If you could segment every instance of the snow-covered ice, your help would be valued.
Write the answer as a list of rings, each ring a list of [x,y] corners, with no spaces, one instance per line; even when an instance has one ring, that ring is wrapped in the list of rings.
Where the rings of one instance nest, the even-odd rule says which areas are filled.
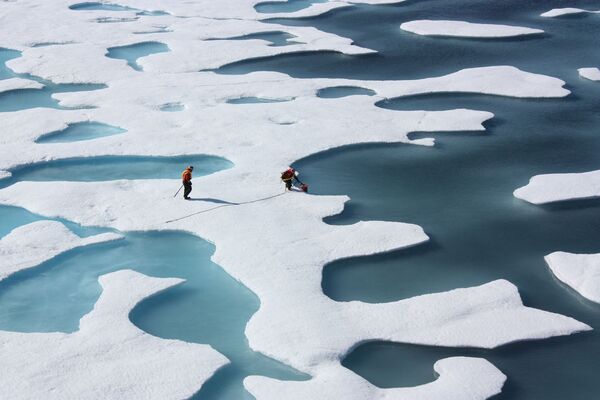
[[[189,231],[216,244],[213,260],[258,295],[262,306],[248,324],[246,331],[251,347],[306,372],[317,375],[322,365],[338,360],[359,342],[376,339],[433,345],[482,347],[491,348],[514,341],[563,335],[590,329],[586,325],[564,316],[524,307],[515,286],[506,281],[495,281],[482,286],[423,296],[382,304],[368,304],[360,302],[336,302],[324,295],[321,286],[322,269],[325,264],[341,258],[379,253],[422,243],[428,239],[420,227],[409,224],[375,221],[365,221],[346,226],[326,225],[322,218],[341,212],[347,198],[338,196],[309,196],[297,193],[283,194],[279,185],[270,194],[280,196],[267,199],[259,190],[249,198],[234,187],[222,185],[234,168],[195,180],[204,196],[240,203],[265,197],[264,201],[219,208],[209,212],[197,213],[215,206],[198,200],[174,208],[171,190],[178,182],[173,180],[96,182],[21,182],[0,191],[0,202],[20,205],[42,215],[55,214],[86,225],[109,225],[122,230],[177,229]],[[22,196],[34,187],[45,196]],[[285,234],[271,226],[285,225]],[[236,226],[236,230],[224,230],[222,226]],[[302,257],[297,257],[298,249],[302,249]],[[292,309],[295,318],[288,318]]]
[[[579,75],[584,78],[594,81],[600,81],[600,69],[596,67],[589,67],[587,68],[579,68],[578,71]]]
[[[425,400],[484,400],[500,392],[506,378],[500,371],[487,361],[479,358],[459,357],[453,357],[440,360],[435,363],[433,368],[439,376],[434,382],[414,387],[393,388],[383,389],[376,387],[347,369],[333,368],[325,371],[309,381],[299,382],[284,382],[265,377],[255,376],[247,377],[244,382],[245,387],[259,400],[272,400],[279,399],[294,400],[309,399],[316,400],[345,399],[412,400],[416,399]]]
[[[572,288],[586,298],[600,304],[600,254],[575,254],[564,252],[555,252],[546,256],[545,260],[549,267],[557,278]]]
[[[111,233],[107,233],[81,238],[73,233],[60,222],[52,221],[39,221],[16,228],[0,240],[0,281],[19,271],[34,267],[66,251],[83,246],[120,239],[122,235]]]
[[[544,30],[524,27],[495,24],[491,24],[473,23],[464,21],[446,20],[417,20],[401,23],[400,28],[406,31],[421,35],[430,36],[447,36],[477,38],[495,38],[510,37],[540,34],[544,32]]]
[[[19,50],[23,55],[6,63],[16,72],[33,74],[57,83],[102,83],[108,87],[90,92],[57,93],[53,96],[65,107],[88,107],[63,110],[36,108],[1,115],[5,131],[0,139],[0,171],[8,171],[34,162],[105,155],[158,156],[205,154],[224,157],[236,164],[231,169],[194,179],[194,195],[240,204],[217,206],[209,201],[184,202],[171,198],[180,180],[124,180],[104,182],[20,182],[0,190],[0,203],[22,206],[39,214],[123,230],[185,230],[216,244],[213,260],[260,297],[261,307],[245,328],[251,348],[313,375],[312,381],[280,383],[262,378],[249,378],[245,384],[260,400],[278,393],[317,398],[316,392],[350,398],[369,395],[387,398],[417,395],[425,399],[439,399],[440,390],[451,390],[451,398],[480,399],[499,392],[505,377],[486,360],[454,358],[439,361],[434,368],[441,376],[436,382],[411,389],[378,390],[344,369],[338,361],[358,344],[370,340],[389,340],[420,344],[490,348],[521,340],[539,339],[591,329],[572,318],[523,306],[516,287],[503,279],[479,286],[381,304],[333,301],[322,293],[321,280],[323,265],[339,259],[386,252],[423,243],[429,238],[418,225],[366,220],[348,226],[327,225],[322,218],[340,213],[348,197],[283,193],[278,173],[302,157],[350,144],[383,142],[433,145],[433,139],[409,140],[411,132],[480,131],[493,114],[485,111],[458,109],[442,111],[392,111],[375,106],[382,99],[428,93],[476,93],[523,98],[565,97],[569,94],[562,80],[505,66],[472,68],[437,77],[414,80],[297,79],[274,71],[225,76],[207,71],[236,61],[306,51],[333,51],[350,55],[374,53],[345,38],[315,29],[259,22],[274,15],[256,12],[257,0],[235,0],[182,2],[123,0],[118,4],[141,10],[164,10],[166,15],[144,16],[132,11],[118,11],[118,18],[132,19],[125,23],[98,23],[111,12],[99,10],[71,10],[72,0],[0,2],[1,46]],[[0,378],[0,391],[13,397],[80,397],[179,398],[192,395],[226,360],[208,346],[158,339],[137,330],[126,317],[137,302],[180,281],[146,277],[128,270],[101,277],[104,291],[93,312],[82,318],[80,330],[72,334],[30,334],[1,332],[2,363],[12,368]],[[36,144],[38,137],[82,121],[96,121],[128,130],[122,134],[95,139],[93,143]],[[171,51],[139,58],[143,73],[129,68],[124,61],[106,57],[107,48],[151,41],[165,43]],[[295,13],[277,13],[278,18],[315,15],[355,3],[384,4],[398,1],[368,0],[317,3]],[[214,40],[275,31],[294,35],[295,45],[274,47],[264,40]],[[320,89],[341,86],[359,87],[375,91],[375,95],[323,99],[316,96]],[[291,99],[280,103],[236,105],[227,101],[244,97]],[[159,107],[169,103],[182,105],[182,112],[164,113]],[[58,46],[29,47],[40,42],[65,44]],[[38,257],[48,259],[54,246]],[[277,392],[262,392],[261,383]],[[17,254],[19,248],[10,245],[7,251]],[[110,328],[115,334],[97,334]]]
[[[205,73],[160,75],[160,80],[145,73],[130,79],[113,81],[106,89],[84,92],[60,93],[54,95],[65,107],[93,106],[93,109],[60,110],[37,108],[3,116],[3,124],[8,130],[0,139],[0,169],[7,170],[24,164],[46,160],[102,155],[156,155],[207,154],[220,155],[236,163],[238,170],[246,174],[256,170],[261,174],[278,169],[310,154],[353,143],[408,141],[408,133],[415,131],[448,131],[483,130],[481,123],[491,118],[493,113],[472,110],[424,111],[394,111],[382,109],[374,104],[383,99],[419,94],[452,92],[477,93],[517,97],[561,97],[569,94],[562,80],[519,70],[513,67],[500,66],[467,69],[443,76],[418,80],[398,81],[368,81],[341,79],[294,79],[280,73],[260,72],[240,76]],[[126,129],[124,134],[96,139],[97,147],[83,142],[56,145],[35,143],[36,139],[48,133],[65,129],[69,123],[96,121]],[[352,96],[331,100],[315,96],[320,89],[334,86],[358,86],[376,91],[377,96]],[[228,105],[227,100],[253,96],[265,98],[290,98],[294,101],[266,104]],[[158,109],[166,102],[175,102],[185,105],[186,111],[166,115]],[[277,185],[270,175],[261,184]],[[202,142],[190,142],[189,138],[202,134]],[[294,146],[280,143],[284,134]],[[165,131],[174,132],[168,141],[163,140]],[[275,122],[282,121],[299,121],[291,125],[282,125]],[[242,140],[239,130],[240,125],[247,137]],[[125,65],[112,68],[132,70]],[[20,151],[25,144],[28,152]],[[211,110],[207,114],[196,110]],[[419,141],[431,145],[433,141]],[[196,127],[203,127],[199,134]]]
[[[44,85],[36,81],[19,78],[10,78],[8,79],[0,80],[0,93],[16,90],[23,89],[43,89]]]
[[[528,184],[515,190],[513,194],[516,197],[534,204],[541,204],[553,202],[572,200],[587,199],[600,197],[600,170],[581,173],[562,173],[537,175],[531,178]]]
[[[555,8],[541,14],[542,17],[559,17],[569,15],[573,15],[585,13],[600,13],[600,11],[594,11],[571,7],[565,8]]]
[[[99,280],[103,291],[92,311],[80,320],[79,330],[73,333],[23,333],[0,331],[0,365],[4,366],[0,377],[0,392],[4,398],[17,399],[43,398],[48,399],[117,398],[142,399],[175,399],[188,398],[201,388],[202,383],[227,363],[227,359],[209,346],[157,338],[140,330],[130,322],[128,316],[133,307],[143,299],[181,283],[180,279],[166,279],[152,278],[130,270],[124,270],[101,276]]]

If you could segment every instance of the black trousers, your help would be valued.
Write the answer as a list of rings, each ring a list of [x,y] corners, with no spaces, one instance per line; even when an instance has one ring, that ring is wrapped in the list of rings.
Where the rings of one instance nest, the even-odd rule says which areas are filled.
[[[191,192],[192,190],[192,182],[190,181],[186,182],[183,182],[184,190],[184,198],[187,198]]]

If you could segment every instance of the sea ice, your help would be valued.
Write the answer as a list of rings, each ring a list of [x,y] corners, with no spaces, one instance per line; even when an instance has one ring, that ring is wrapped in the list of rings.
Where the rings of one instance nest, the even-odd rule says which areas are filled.
[[[402,23],[399,27],[406,31],[421,35],[430,36],[449,36],[475,38],[496,38],[522,36],[543,33],[543,30],[516,26],[493,24],[488,24],[472,23],[464,21],[442,20],[416,20]]]
[[[541,14],[542,17],[558,17],[562,16],[579,14],[586,13],[600,13],[600,11],[593,11],[577,8],[570,7],[566,8],[556,8]]]
[[[546,262],[556,277],[586,298],[600,304],[600,254],[575,254],[563,252],[554,252],[545,257]]]
[[[527,185],[516,189],[513,194],[516,197],[534,204],[541,204],[560,201],[584,199],[595,198],[600,197],[600,170],[581,173],[564,173],[537,175],[532,177]]]
[[[587,79],[594,81],[600,81],[600,69],[595,67],[591,67],[593,68],[579,68],[578,71],[580,76]]]
[[[588,326],[570,318],[523,306],[516,287],[505,280],[495,281],[481,286],[421,296],[384,304],[370,304],[359,302],[336,302],[324,295],[321,286],[322,266],[340,258],[378,253],[418,244],[428,239],[420,227],[408,224],[377,221],[365,221],[346,226],[327,225],[322,219],[343,209],[346,197],[314,196],[273,191],[270,198],[260,189],[249,196],[237,189],[240,185],[252,192],[251,185],[244,185],[244,178],[238,175],[235,187],[223,185],[237,167],[195,180],[202,189],[202,196],[246,204],[215,208],[214,203],[199,201],[184,203],[174,208],[171,190],[178,182],[170,180],[93,182],[35,182],[37,191],[45,196],[31,195],[33,182],[21,182],[0,191],[0,202],[10,204],[19,204],[39,214],[57,214],[86,225],[108,225],[123,230],[176,229],[191,232],[216,244],[213,260],[259,296],[262,306],[247,325],[246,332],[252,348],[311,374],[317,374],[321,365],[338,360],[357,344],[366,340],[385,340],[432,345],[481,347],[490,348],[520,340],[538,339],[588,330]],[[273,226],[286,226],[284,233]],[[235,230],[223,229],[223,226],[236,226]],[[288,318],[292,309],[294,318]]]
[[[390,400],[484,400],[500,392],[507,377],[486,360],[479,358],[453,357],[437,361],[433,367],[438,376],[436,380],[430,383],[414,387],[392,388],[381,389],[371,384],[351,371],[343,368],[332,368],[324,371],[316,377],[308,381],[296,382],[285,382],[266,377],[252,376],[246,378],[244,382],[245,387],[259,400],[274,400],[278,399],[295,400],[365,399]]]
[[[82,238],[74,234],[60,222],[50,221],[38,221],[15,229],[0,240],[0,281],[19,271],[34,267],[64,252],[78,247],[120,239],[121,235],[113,233],[108,233]]]
[[[15,90],[26,89],[41,89],[45,86],[38,82],[31,80],[19,78],[10,78],[8,79],[0,80],[0,94],[6,92]]]
[[[384,81],[338,79],[297,79],[274,71],[225,76],[205,70],[244,60],[303,51],[333,51],[353,55],[375,52],[352,44],[352,40],[309,28],[260,23],[260,19],[270,17],[253,9],[258,0],[199,0],[191,3],[156,0],[123,0],[118,3],[129,8],[163,10],[171,15],[138,18],[128,23],[99,24],[103,10],[68,10],[73,1],[22,0],[14,3],[0,2],[1,47],[22,50],[22,56],[6,63],[17,72],[33,74],[57,83],[100,82],[108,87],[92,92],[58,93],[53,96],[64,106],[89,108],[62,110],[39,108],[2,114],[4,133],[0,139],[0,170],[6,171],[29,164],[62,159],[112,155],[131,156],[219,155],[235,163],[233,168],[194,179],[196,201],[184,202],[172,198],[180,180],[124,180],[97,182],[20,182],[0,190],[0,203],[21,205],[40,214],[65,218],[79,223],[128,230],[185,230],[213,242],[217,249],[212,259],[261,298],[261,307],[245,328],[251,347],[314,376],[296,391],[310,397],[326,383],[322,393],[390,397],[415,394],[425,399],[439,398],[439,390],[451,390],[455,398],[478,399],[498,392],[505,377],[485,360],[455,358],[442,360],[435,367],[441,377],[434,383],[411,389],[377,390],[343,368],[338,361],[357,344],[370,340],[389,340],[430,345],[492,347],[510,342],[570,334],[590,327],[567,317],[523,306],[516,287],[506,281],[495,281],[481,286],[421,296],[384,304],[333,301],[322,293],[322,266],[337,259],[386,252],[423,243],[429,238],[418,225],[365,220],[346,226],[324,224],[323,218],[342,212],[348,197],[283,193],[278,174],[286,166],[308,155],[350,144],[384,142],[410,142],[410,132],[484,130],[483,123],[494,116],[490,112],[461,109],[441,111],[392,111],[375,106],[385,98],[444,92],[478,93],[517,97],[562,97],[569,94],[562,80],[505,66],[464,69],[444,76],[416,80]],[[191,396],[226,360],[207,346],[155,338],[134,327],[126,316],[139,300],[180,282],[146,277],[126,270],[101,277],[104,291],[94,310],[82,319],[80,331],[70,334],[0,333],[0,364],[10,366],[0,378],[0,392],[12,398],[118,397],[123,398],[178,398]],[[37,137],[81,121],[96,121],[127,129],[126,133],[97,139],[93,143],[35,144]],[[160,33],[144,35],[144,40],[165,43],[172,51],[139,59],[143,74],[130,69],[124,62],[106,57],[107,48],[140,43],[139,33],[158,29]],[[216,40],[276,30],[295,36],[296,45],[274,47],[264,40]],[[339,86],[353,86],[372,90],[375,95],[323,99],[316,96],[320,89]],[[277,13],[278,17],[313,15],[352,4],[344,1],[319,3],[295,13]],[[265,379],[250,378],[246,385],[259,396],[293,392],[270,379],[277,392],[263,394],[258,388]],[[227,100],[252,97],[294,100],[267,104],[230,104]],[[186,112],[164,113],[159,108],[166,103],[185,104]],[[59,42],[65,45],[30,48],[30,43]],[[365,0],[352,3],[383,4],[397,1]],[[481,374],[477,388],[470,385],[475,379],[474,371]],[[355,390],[348,392],[344,385],[349,377]],[[427,139],[411,143],[433,144]]]
[[[80,320],[79,330],[73,333],[24,333],[0,331],[0,365],[4,366],[0,377],[0,392],[4,398],[17,399],[43,398],[48,399],[96,399],[117,398],[140,399],[178,399],[191,397],[214,372],[226,364],[228,360],[209,346],[162,339],[150,335],[140,330],[131,323],[128,316],[133,307],[143,299],[179,284],[182,280],[173,278],[167,279],[152,278],[130,270],[123,270],[99,277],[103,291],[92,311]]]

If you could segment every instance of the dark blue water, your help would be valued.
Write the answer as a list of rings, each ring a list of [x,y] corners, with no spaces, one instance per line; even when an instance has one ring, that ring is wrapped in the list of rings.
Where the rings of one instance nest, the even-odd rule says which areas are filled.
[[[154,54],[167,52],[171,51],[166,44],[158,42],[142,42],[130,45],[108,48],[108,53],[105,55],[110,58],[126,60],[128,65],[137,71],[141,71],[144,69],[136,62],[139,58]]]
[[[520,100],[489,96],[447,94],[415,96],[379,102],[379,107],[401,110],[442,110],[462,107],[495,112],[486,133],[417,133],[411,137],[437,137],[436,148],[401,145],[354,146],[317,155],[295,163],[315,194],[348,194],[352,199],[343,214],[326,220],[332,224],[346,224],[361,220],[385,220],[418,223],[431,237],[430,243],[390,254],[339,261],[326,266],[323,275],[323,291],[337,301],[384,302],[506,278],[517,285],[526,305],[571,316],[590,325],[596,330],[571,337],[521,343],[494,350],[451,349],[376,342],[361,346],[349,355],[343,364],[380,387],[413,386],[434,380],[432,365],[437,359],[457,355],[483,356],[491,361],[509,377],[500,399],[597,399],[600,387],[596,377],[600,367],[600,306],[586,300],[554,278],[542,259],[545,254],[558,250],[582,253],[600,252],[600,201],[578,201],[540,207],[515,199],[511,193],[537,173],[576,172],[600,169],[600,85],[578,78],[577,67],[600,65],[600,54],[596,44],[600,28],[600,17],[587,16],[553,19],[539,18],[539,14],[552,8],[566,6],[562,1],[506,1],[502,2],[429,0],[382,7],[359,6],[330,13],[322,17],[299,20],[272,20],[277,23],[311,26],[354,39],[355,44],[378,50],[378,55],[348,56],[332,53],[286,55],[236,63],[222,68],[219,72],[240,74],[261,70],[284,72],[293,76],[374,79],[412,79],[443,75],[465,68],[495,65],[512,65],[527,71],[547,74],[565,80],[573,94],[566,99]],[[489,41],[423,37],[398,30],[401,22],[429,18],[512,24],[544,29],[546,35]],[[573,1],[569,6],[596,9],[597,2]]]
[[[321,89],[317,92],[317,96],[321,98],[338,98],[356,95],[363,95],[372,96],[377,93],[372,90],[368,89],[359,87],[347,86],[338,86],[336,87],[332,87]]]
[[[220,170],[230,168],[233,164],[229,161],[220,157],[201,155],[194,156],[155,157],[149,156],[107,156],[80,158],[42,162],[28,165],[11,170],[12,174],[10,178],[0,179],[0,187],[5,187],[19,181],[77,181],[81,182],[102,181],[125,179],[177,179],[188,164],[194,166],[194,177],[211,174]]]
[[[318,3],[323,3],[328,0],[289,0],[287,1],[267,1],[256,4],[254,8],[261,13],[289,13],[302,10],[309,7],[313,4]]]
[[[68,127],[60,131],[52,132],[42,136],[35,141],[38,143],[63,143],[89,140],[101,137],[110,136],[125,132],[127,131],[121,128],[101,123],[87,121],[89,122],[84,122],[69,124]]]
[[[219,73],[240,74],[256,71],[279,71],[298,77],[341,77],[361,79],[415,79],[442,75],[465,68],[494,65],[511,65],[534,72],[551,74],[563,78],[577,76],[576,69],[585,66],[595,66],[600,64],[600,58],[595,47],[600,30],[599,17],[594,15],[566,18],[540,18],[539,14],[553,8],[567,6],[562,0],[537,1],[531,0],[520,1],[512,0],[493,2],[478,0],[453,1],[443,0],[411,1],[396,5],[378,6],[359,5],[334,11],[322,17],[299,19],[272,19],[273,23],[288,25],[313,26],[321,30],[351,38],[356,45],[378,50],[379,54],[351,56],[330,52],[294,54],[237,62],[219,69]],[[401,23],[417,19],[454,19],[486,23],[500,23],[544,29],[547,33],[541,36],[495,40],[476,40],[419,36],[399,29]],[[597,9],[597,1],[570,1],[568,6],[593,9]]]

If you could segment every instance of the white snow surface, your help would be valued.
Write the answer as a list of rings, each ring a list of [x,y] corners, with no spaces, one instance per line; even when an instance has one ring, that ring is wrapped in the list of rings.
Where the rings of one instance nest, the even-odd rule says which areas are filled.
[[[600,13],[600,10],[596,11],[587,10],[578,8],[570,7],[565,8],[555,8],[541,14],[542,17],[558,17],[568,15],[572,15],[586,13]]]
[[[400,25],[400,29],[420,35],[431,36],[447,36],[477,38],[496,38],[522,36],[543,33],[544,30],[524,27],[495,24],[486,24],[452,20],[416,20],[403,23]]]
[[[82,246],[121,239],[122,235],[111,233],[106,233],[83,238],[73,234],[63,223],[52,221],[39,221],[16,228],[0,240],[0,281],[19,271],[34,267],[66,251]]]
[[[414,387],[380,389],[365,380],[347,369],[331,369],[308,381],[294,382],[284,382],[261,376],[253,376],[245,378],[244,385],[257,399],[268,400],[284,399],[289,400],[302,400],[307,399],[318,400],[341,399],[404,400],[484,400],[500,392],[506,378],[499,370],[486,360],[478,358],[460,357],[453,357],[437,361],[434,365],[434,370],[439,376],[436,380],[430,383]]]
[[[227,363],[227,359],[209,346],[156,338],[140,330],[129,321],[128,315],[135,305],[145,298],[181,283],[181,279],[168,279],[152,278],[130,270],[122,270],[99,277],[103,291],[93,310],[80,320],[79,330],[73,333],[24,333],[0,331],[0,365],[4,366],[0,377],[0,392],[4,398],[17,399],[43,398],[48,399],[105,399],[110,398],[133,399],[175,399],[188,398],[200,389],[202,383]]]
[[[594,81],[600,81],[600,69],[596,67],[589,67],[587,68],[579,68],[578,71],[579,75],[584,78]]]
[[[474,68],[427,79],[387,81],[335,79],[297,79],[272,71],[228,76],[206,71],[235,61],[301,51],[334,51],[351,55],[374,52],[354,45],[351,40],[310,28],[261,23],[268,16],[253,9],[258,0],[201,0],[185,2],[158,0],[124,0],[117,3],[139,9],[168,11],[170,16],[137,16],[135,12],[81,11],[67,9],[75,0],[0,2],[1,47],[22,50],[22,57],[8,61],[9,68],[57,82],[104,83],[107,88],[90,92],[61,93],[54,95],[64,107],[89,107],[65,110],[39,108],[0,114],[4,133],[0,138],[0,171],[49,160],[108,155],[158,156],[206,154],[224,157],[235,163],[233,168],[195,179],[192,197],[243,203],[228,207],[202,200],[187,202],[171,197],[180,184],[178,179],[93,182],[20,182],[0,191],[0,203],[22,206],[39,214],[123,230],[184,230],[216,244],[213,260],[260,297],[261,307],[245,328],[251,347],[312,375],[312,381],[272,385],[301,385],[309,393],[328,383],[322,393],[337,393],[351,379],[356,390],[346,398],[360,398],[361,392],[390,397],[358,380],[343,368],[338,361],[359,343],[370,340],[388,340],[427,345],[493,347],[516,341],[565,335],[591,328],[571,318],[523,306],[515,285],[501,280],[480,286],[379,304],[333,301],[322,293],[322,266],[337,259],[380,253],[420,244],[429,239],[419,226],[397,222],[361,221],[348,226],[327,225],[322,218],[342,212],[346,196],[314,196],[296,192],[283,194],[279,173],[299,158],[345,145],[380,142],[433,145],[433,139],[409,140],[410,132],[485,130],[482,123],[494,116],[487,111],[459,109],[442,111],[396,111],[379,108],[375,103],[386,98],[441,92],[463,92],[518,97],[562,97],[569,94],[561,80],[505,66]],[[104,291],[94,311],[82,319],[80,331],[70,334],[0,333],[3,345],[2,365],[12,365],[8,374],[1,377],[2,392],[26,397],[121,398],[189,397],[226,361],[209,347],[158,339],[137,330],[126,318],[129,311],[140,299],[179,281],[148,278],[127,270],[102,277]],[[435,364],[441,379],[414,389],[423,398],[437,398],[440,388],[460,398],[482,398],[499,390],[503,378],[500,372],[482,360],[451,358]],[[124,134],[71,143],[35,143],[36,138],[74,123],[93,120],[128,130]],[[171,51],[139,58],[143,72],[135,71],[123,61],[105,57],[108,48],[149,41],[165,42]],[[263,40],[226,40],[243,35],[276,31],[291,33],[300,44],[276,47]],[[324,99],[315,96],[319,89],[335,86],[359,86],[375,91],[377,95]],[[297,13],[277,13],[281,17],[320,13],[357,2],[318,3]],[[236,105],[226,101],[251,96],[290,100],[280,103]],[[161,113],[160,104],[179,103],[185,107],[181,112]],[[273,394],[259,393],[253,377],[246,384],[261,399]],[[124,18],[129,22],[100,23],[103,17]],[[481,387],[468,387],[478,368]],[[96,334],[116,327],[115,336]],[[365,0],[370,4],[392,3],[384,0]],[[29,47],[41,42],[61,45]]]
[[[16,90],[23,89],[40,89],[44,87],[44,85],[36,81],[19,78],[10,78],[8,79],[0,80],[0,93]]]
[[[587,199],[600,197],[600,170],[581,173],[562,173],[537,175],[531,178],[528,184],[515,190],[513,194],[516,197],[534,204],[541,204],[561,201]]]
[[[549,267],[557,278],[572,288],[584,297],[599,304],[600,302],[600,254],[575,254],[564,252],[555,252],[546,256],[545,260]]]
[[[281,195],[258,202],[219,208],[168,223],[164,222],[216,207],[214,203],[198,201],[186,202],[172,199],[172,191],[179,183],[175,180],[140,180],[136,181],[82,182],[21,182],[0,191],[0,203],[18,204],[43,215],[53,214],[88,225],[109,225],[121,230],[178,229],[191,232],[216,244],[213,260],[255,292],[261,300],[261,307],[248,324],[246,332],[252,348],[316,376],[322,366],[337,361],[357,344],[365,340],[384,340],[433,345],[491,348],[524,339],[538,339],[588,330],[588,326],[573,319],[523,306],[516,287],[507,281],[500,280],[476,287],[420,296],[384,304],[333,301],[324,295],[321,288],[322,269],[325,264],[341,258],[378,253],[419,244],[429,239],[419,226],[409,224],[375,221],[363,221],[350,225],[327,225],[322,218],[342,212],[345,196],[312,196],[294,192],[283,193],[278,183],[268,195]],[[238,203],[268,197],[259,190],[251,196],[239,191],[239,187],[251,187],[252,182],[236,176],[237,185],[222,185],[233,169],[194,180],[204,196]],[[34,195],[33,186],[45,196]],[[286,226],[283,231],[273,226]]]

